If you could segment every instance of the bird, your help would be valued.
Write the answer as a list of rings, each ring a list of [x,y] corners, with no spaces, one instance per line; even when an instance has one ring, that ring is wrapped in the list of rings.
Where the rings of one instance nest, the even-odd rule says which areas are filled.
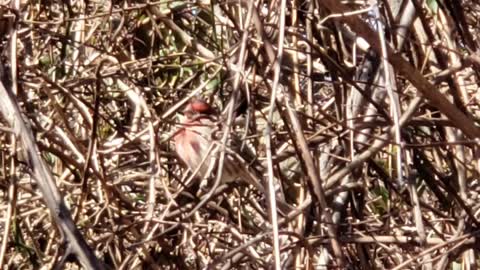
[[[191,172],[197,172],[197,178],[204,178],[208,171],[210,159],[206,156],[215,153],[211,146],[215,142],[220,143],[214,138],[217,131],[221,131],[222,127],[219,126],[219,118],[216,112],[208,103],[201,99],[196,98],[191,100],[187,105],[183,111],[183,120],[181,120],[181,125],[174,137],[175,149],[177,154],[186,165]],[[232,182],[241,176],[251,178],[252,176],[245,172],[243,168],[239,164],[237,158],[228,154],[223,165],[222,178],[222,183],[227,183]],[[231,147],[238,145],[237,143]],[[231,151],[237,151],[237,149]]]
[[[188,168],[192,172],[196,172],[196,177],[202,179],[208,176],[209,168],[211,160],[209,156],[219,152],[212,148],[212,143],[222,144],[216,138],[216,131],[223,131],[219,115],[204,99],[194,98],[188,103],[183,111],[183,118],[180,122],[180,126],[174,136],[175,150],[178,156]],[[252,154],[240,149],[240,139],[232,134],[225,156],[221,178],[221,183],[230,183],[236,181],[243,181],[253,186],[260,192],[265,193],[265,187],[261,183],[261,178],[258,171],[254,167],[249,165]],[[277,193],[277,201],[282,209],[282,214],[292,209]]]

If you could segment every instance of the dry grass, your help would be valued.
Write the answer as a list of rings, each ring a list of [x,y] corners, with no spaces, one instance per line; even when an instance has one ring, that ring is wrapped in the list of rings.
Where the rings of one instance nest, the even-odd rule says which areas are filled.
[[[0,264],[3,269],[78,268],[90,258],[90,248],[106,269],[267,269],[275,266],[273,227],[279,227],[280,256],[277,261],[286,269],[367,269],[404,268],[449,269],[462,265],[466,269],[477,269],[479,184],[478,73],[478,9],[472,1],[446,1],[440,6],[434,0],[416,8],[418,17],[413,22],[410,10],[382,2],[378,15],[384,25],[377,25],[374,9],[360,1],[344,6],[335,1],[288,1],[283,9],[281,1],[239,1],[206,2],[202,1],[121,2],[75,1],[20,2],[16,8],[5,2],[0,8],[1,81],[22,113],[15,113],[5,92],[1,92],[3,107],[0,119],[0,183],[1,237]],[[200,209],[194,209],[205,197],[200,197],[198,180],[186,185],[190,174],[176,157],[171,140],[177,121],[176,113],[191,96],[202,96],[221,112],[232,99],[240,106],[234,130],[254,150],[257,165],[265,170],[265,181],[270,178],[283,186],[287,202],[299,210],[272,223],[265,194],[245,185],[233,184],[221,187]],[[63,224],[70,216],[89,247],[74,248]],[[69,211],[62,209],[54,188],[58,188]],[[35,167],[45,165],[49,174],[40,178]],[[21,134],[13,119],[29,124]],[[45,163],[35,165],[30,158],[37,153]],[[32,146],[24,143],[29,132],[35,136]],[[382,55],[392,64],[384,69]],[[384,27],[384,35],[370,29]],[[266,172],[271,161],[273,175]],[[365,40],[355,42],[355,34]],[[382,53],[382,43],[388,48]]]

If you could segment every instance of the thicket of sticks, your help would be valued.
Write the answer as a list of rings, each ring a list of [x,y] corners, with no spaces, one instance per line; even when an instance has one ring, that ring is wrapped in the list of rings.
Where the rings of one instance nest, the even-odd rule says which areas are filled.
[[[477,269],[478,258],[480,139],[478,93],[480,62],[478,32],[479,9],[473,1],[380,1],[375,4],[365,1],[236,1],[103,1],[10,1],[0,5],[0,165],[0,191],[1,227],[0,269],[76,269],[83,267],[93,269],[403,269],[407,268],[438,269]],[[294,211],[272,223],[267,195],[242,183],[223,184],[201,207],[200,185],[176,156],[171,137],[178,128],[177,114],[191,97],[202,97],[222,112],[232,100],[236,107],[232,136],[239,136],[255,154],[256,162],[264,167],[264,182],[280,183]]]

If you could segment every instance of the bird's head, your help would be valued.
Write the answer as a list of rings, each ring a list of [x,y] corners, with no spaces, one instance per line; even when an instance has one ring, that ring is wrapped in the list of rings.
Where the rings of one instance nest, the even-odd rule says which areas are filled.
[[[192,99],[183,111],[184,116],[188,119],[194,119],[198,117],[206,116],[210,116],[215,114],[215,111],[208,103],[201,99]]]

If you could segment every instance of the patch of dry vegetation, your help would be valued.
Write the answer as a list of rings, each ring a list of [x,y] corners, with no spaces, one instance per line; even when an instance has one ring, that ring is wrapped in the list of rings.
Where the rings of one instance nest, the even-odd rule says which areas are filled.
[[[0,264],[3,269],[36,269],[94,267],[103,265],[108,269],[268,269],[279,263],[286,269],[367,269],[404,268],[449,269],[460,264],[466,269],[477,268],[479,215],[479,98],[478,91],[478,7],[470,1],[427,1],[423,4],[406,1],[384,1],[376,8],[360,1],[345,6],[337,1],[239,1],[164,1],[147,3],[126,1],[37,1],[6,3],[0,6],[1,59],[0,174],[1,245]],[[177,112],[193,96],[202,96],[221,112],[232,99],[237,106],[233,134],[242,138],[255,155],[255,165],[264,171],[264,177],[281,185],[293,212],[272,223],[266,194],[240,183],[221,186],[211,198],[203,195],[210,185],[192,179],[174,152],[171,137],[178,127]],[[280,256],[274,251],[275,240],[281,245]],[[279,228],[279,237],[272,234],[273,227]],[[197,210],[197,204],[209,201]]]

